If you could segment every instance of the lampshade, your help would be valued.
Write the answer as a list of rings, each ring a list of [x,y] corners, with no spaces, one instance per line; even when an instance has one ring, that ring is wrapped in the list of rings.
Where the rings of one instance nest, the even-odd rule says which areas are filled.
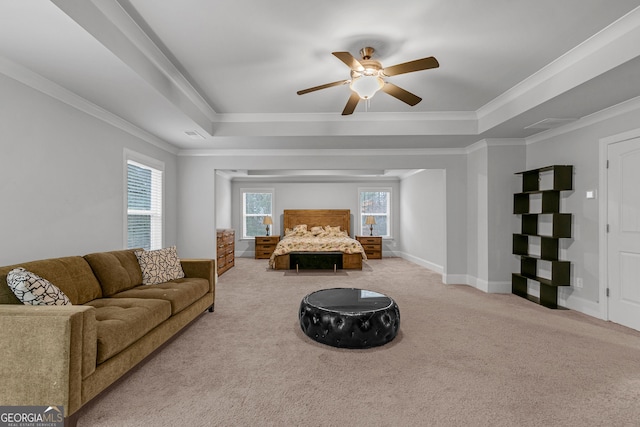
[[[375,217],[373,216],[367,216],[365,222],[366,225],[374,225],[376,224]]]
[[[263,224],[266,225],[272,225],[273,223],[272,218],[269,216],[265,216],[263,219]]]
[[[373,75],[368,75],[364,74],[359,77],[353,78],[350,84],[351,89],[358,94],[361,99],[369,99],[373,97],[375,93],[383,87],[385,83],[377,74]]]

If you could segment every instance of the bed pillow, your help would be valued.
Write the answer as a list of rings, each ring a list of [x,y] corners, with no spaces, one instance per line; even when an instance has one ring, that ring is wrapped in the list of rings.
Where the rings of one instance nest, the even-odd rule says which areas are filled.
[[[346,231],[342,231],[340,226],[326,226],[325,228],[325,232],[320,235],[320,237],[348,237],[348,233]]]
[[[317,236],[324,232],[324,231],[323,227],[319,226],[315,226],[311,228],[310,233],[315,236]]]
[[[304,236],[308,234],[307,225],[305,224],[299,224],[301,225],[296,225],[287,236]]]
[[[9,271],[7,275],[7,284],[19,300],[26,305],[71,305],[69,298],[57,287],[47,280],[21,267]]]
[[[185,277],[180,261],[177,255],[176,245],[171,247],[157,250],[145,251],[136,251],[135,253],[142,271],[142,283],[145,285],[157,284]]]

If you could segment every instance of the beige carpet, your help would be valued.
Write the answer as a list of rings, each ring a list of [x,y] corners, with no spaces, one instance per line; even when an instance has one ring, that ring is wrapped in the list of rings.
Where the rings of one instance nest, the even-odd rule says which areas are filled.
[[[442,285],[440,275],[396,257],[369,261],[362,271],[293,274],[267,270],[267,260],[242,259],[218,281],[215,313],[206,313],[160,353],[81,411],[78,426],[295,426],[299,425],[332,426],[640,426],[640,333],[571,311],[552,311],[512,295],[486,294],[466,286]],[[316,289],[335,287],[356,287],[380,291],[395,299],[401,311],[401,329],[395,340],[385,346],[367,350],[336,349],[313,342],[300,331],[297,315],[300,299]]]

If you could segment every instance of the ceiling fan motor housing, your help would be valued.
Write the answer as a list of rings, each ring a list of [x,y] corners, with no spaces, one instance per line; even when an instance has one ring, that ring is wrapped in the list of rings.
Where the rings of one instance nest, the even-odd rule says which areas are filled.
[[[365,47],[360,50],[360,54],[363,59],[363,60],[367,60],[371,59],[375,51],[375,49],[371,47]]]

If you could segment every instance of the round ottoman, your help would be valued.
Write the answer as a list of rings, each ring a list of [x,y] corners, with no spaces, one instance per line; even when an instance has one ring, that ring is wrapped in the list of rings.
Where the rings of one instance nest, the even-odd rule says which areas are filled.
[[[400,311],[394,300],[387,296],[373,291],[351,288],[334,288],[317,291],[307,295],[303,299],[300,306],[299,317],[300,325],[305,334],[314,340],[321,343],[336,347],[347,348],[367,348],[384,345],[394,339],[400,327]]]

